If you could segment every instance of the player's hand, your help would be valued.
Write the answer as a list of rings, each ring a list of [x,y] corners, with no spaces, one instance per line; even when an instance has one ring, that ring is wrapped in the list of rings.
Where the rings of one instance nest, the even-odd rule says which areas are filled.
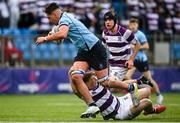
[[[45,42],[45,37],[38,37],[35,43],[38,45],[39,44],[41,44]]]
[[[127,62],[126,60],[125,66],[129,69],[131,69],[133,66],[134,65],[133,60],[128,60]]]
[[[134,49],[135,47],[135,45],[134,44],[130,44],[131,48]]]

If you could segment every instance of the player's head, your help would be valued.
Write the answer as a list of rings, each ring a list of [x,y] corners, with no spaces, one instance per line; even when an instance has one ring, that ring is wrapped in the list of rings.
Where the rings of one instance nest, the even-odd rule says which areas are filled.
[[[60,18],[62,10],[61,12],[61,10],[58,5],[58,4],[53,2],[53,3],[48,4],[45,8],[45,10],[44,10],[48,17],[50,23],[55,24],[57,24]]]
[[[90,71],[91,72],[87,72],[84,74],[83,81],[87,84],[85,85],[90,86],[96,82],[97,82],[97,78],[94,72]]]
[[[104,16],[104,21],[105,27],[109,30],[110,30],[114,28],[117,22],[117,18],[114,12],[110,11],[109,11],[105,13]]]
[[[139,24],[138,25],[139,21],[138,23],[138,19],[135,18],[131,18],[129,22],[129,29],[133,31],[134,32],[138,30],[138,28]]]

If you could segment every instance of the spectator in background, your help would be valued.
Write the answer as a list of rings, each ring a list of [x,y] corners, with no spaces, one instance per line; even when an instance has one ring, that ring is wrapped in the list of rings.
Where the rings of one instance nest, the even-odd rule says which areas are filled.
[[[180,34],[180,11],[177,11],[174,17],[173,18],[173,25],[174,27],[173,26],[175,34]]]
[[[139,15],[139,0],[127,0],[128,7],[128,11],[130,18],[131,16],[138,17]]]
[[[167,13],[164,19],[165,24],[164,25],[164,30],[163,30],[165,34],[169,34],[169,35],[173,34],[173,24],[172,19],[170,15],[170,14]],[[161,26],[161,25],[160,24],[160,26]]]
[[[18,24],[18,27],[21,28],[27,28],[40,29],[38,28],[37,27],[37,20],[39,17],[36,12],[37,10],[38,9],[39,9],[37,5],[36,7],[36,2],[37,2],[39,1],[31,0],[19,0],[19,2],[20,14],[21,12],[20,17]]]
[[[163,96],[161,94],[158,86],[154,79],[153,79],[150,71],[149,68],[147,55],[145,54],[145,50],[148,50],[149,49],[149,45],[147,41],[147,39],[144,33],[139,30],[138,29],[138,20],[134,18],[132,18],[131,20],[130,18],[129,26],[130,30],[132,30],[135,34],[136,40],[138,40],[140,42],[141,46],[139,51],[135,59],[134,63],[134,67],[133,67],[130,69],[128,71],[126,75],[126,79],[131,79],[132,77],[132,76],[136,70],[137,68],[143,75],[144,76],[149,79],[152,83],[153,84],[153,88],[157,96],[157,102],[158,104],[162,104],[163,100]]]
[[[15,29],[13,28],[17,28],[18,23],[20,15],[19,5],[19,1],[17,0],[9,0],[8,5],[9,5],[10,13],[10,28]]]
[[[155,8],[151,11],[153,12],[148,12],[147,15],[147,17],[148,29],[150,33],[154,33],[158,32],[159,28],[158,23],[159,25],[159,14],[157,13]]]
[[[13,42],[12,37],[5,37],[4,42],[4,58],[6,66],[23,66],[23,54],[20,50],[16,48]]]
[[[1,0],[0,3],[0,28],[8,28],[9,27],[9,23],[10,15],[7,3],[7,0]]]
[[[126,11],[127,7],[126,0],[113,0],[112,3],[112,5],[114,9],[121,19],[126,19],[127,18],[126,15],[127,9]]]

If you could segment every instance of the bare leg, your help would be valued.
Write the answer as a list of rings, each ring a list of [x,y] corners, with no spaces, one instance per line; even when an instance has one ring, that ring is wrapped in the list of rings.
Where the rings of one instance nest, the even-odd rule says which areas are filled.
[[[123,82],[128,84],[131,83],[137,83],[137,80],[135,79],[132,79],[128,80],[124,80]]]
[[[160,93],[159,88],[157,84],[154,79],[153,79],[151,74],[150,71],[145,71],[147,72],[143,72],[143,75],[146,77],[152,82],[154,91],[157,93]]]
[[[137,116],[144,110],[149,112],[153,112],[153,108],[151,100],[150,100],[146,98],[145,98],[141,100],[139,105],[136,107],[134,106],[130,108],[132,109],[130,109],[133,116],[133,118]]]
[[[125,80],[129,80],[133,78],[132,77],[134,73],[136,70],[135,66],[134,68],[133,66],[130,70],[129,68],[126,74],[125,79]]]
[[[69,74],[69,79],[71,86],[71,87],[73,91],[73,92],[77,97],[82,98],[82,96],[77,89],[74,83],[72,82],[71,77]]]
[[[156,81],[153,79],[151,74],[150,71],[145,71],[147,72],[143,72],[143,75],[149,79],[152,83],[153,85],[153,89],[158,97],[157,98],[157,103],[160,104],[161,104],[163,100],[163,96],[161,94],[158,86]]]
[[[138,92],[140,100],[144,98],[149,98],[149,97],[151,94],[151,89],[148,87],[140,89],[139,88]]]
[[[78,91],[82,96],[85,101],[88,105],[93,102],[93,100],[91,96],[90,95],[89,91],[87,87],[83,81],[83,75],[79,74],[74,74],[72,75],[71,76],[71,80],[74,85],[73,88],[74,86],[77,90],[75,91]],[[87,63],[85,62],[75,62],[72,67],[71,69],[74,70],[82,70],[87,71],[87,70],[89,67]]]

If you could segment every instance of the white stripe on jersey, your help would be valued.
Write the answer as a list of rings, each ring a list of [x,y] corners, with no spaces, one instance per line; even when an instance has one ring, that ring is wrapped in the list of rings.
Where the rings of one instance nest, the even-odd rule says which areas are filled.
[[[109,59],[112,59],[117,61],[120,60],[128,60],[130,58],[131,54],[127,55],[128,54],[121,56],[112,56],[110,53]]]
[[[118,102],[117,103],[117,98],[113,95],[112,94],[109,90],[104,87],[100,85],[94,90],[90,90],[90,93],[92,97],[93,97],[99,94],[105,90],[103,89],[106,89],[106,93],[103,95],[101,95],[102,97],[98,99],[95,103],[98,107],[100,107],[106,102],[107,102],[108,99],[108,102],[112,101],[112,102],[109,107],[108,107],[102,112],[101,112],[103,116],[106,116],[114,111],[116,106]],[[112,100],[110,100],[109,99],[110,96],[112,96]]]
[[[94,96],[101,92],[104,88],[103,86],[99,86],[98,89],[97,87],[95,91],[91,90],[90,91],[91,96]]]
[[[132,31],[131,31],[128,29],[127,29],[123,36],[125,39],[126,40],[129,38],[132,33]]]
[[[106,38],[106,43],[124,43],[124,42],[128,43],[128,41],[124,38],[126,37],[118,36],[105,36]]]
[[[105,116],[109,114],[114,111],[115,108],[117,103],[117,98],[113,98],[113,102],[107,109],[102,112],[102,115]]]
[[[101,99],[96,102],[96,103],[98,106],[102,106],[106,101],[109,97],[110,95],[111,94],[107,92]]]
[[[121,47],[112,47],[110,46],[108,47],[109,51],[116,53],[122,52],[126,50],[126,49],[130,49],[132,47],[130,45],[126,45],[126,46],[119,48]]]

